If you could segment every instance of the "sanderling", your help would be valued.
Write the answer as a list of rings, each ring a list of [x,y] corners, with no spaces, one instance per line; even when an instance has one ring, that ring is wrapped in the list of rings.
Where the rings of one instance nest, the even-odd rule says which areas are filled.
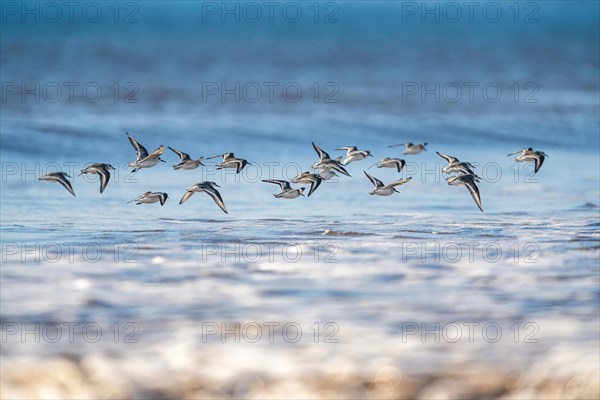
[[[159,162],[166,162],[160,158],[164,151],[163,145],[161,145],[151,153],[149,155],[146,149],[133,138],[130,134],[126,132],[129,140],[136,152],[136,161],[128,163],[128,166],[133,167],[132,174],[142,168],[149,168],[155,165]]]
[[[376,189],[369,193],[371,195],[388,196],[393,194],[394,192],[399,193],[394,187],[399,186],[408,182],[413,178],[409,177],[406,179],[401,179],[397,181],[391,183],[387,185],[384,184],[379,180],[370,175],[365,171],[363,171],[375,188]]]
[[[225,153],[213,156],[212,156],[205,159],[210,159],[222,157],[224,162],[217,164],[217,169],[234,168],[236,169],[236,173],[240,173],[247,164],[251,164],[244,159],[236,158],[233,153]]]
[[[71,178],[69,175],[63,172],[53,172],[40,177],[37,179],[49,182],[58,182],[74,196],[75,194],[70,182],[66,178]]]
[[[320,160],[316,163],[311,166],[312,169],[318,169],[322,172],[325,172],[325,175],[321,174],[324,179],[328,179],[336,175],[334,172],[332,176],[333,170],[347,176],[351,176],[345,169],[340,162],[342,157],[339,157],[335,160],[330,158],[329,154],[324,151],[318,147],[315,143],[312,143],[313,147],[319,156]]]
[[[290,182],[283,180],[262,180],[263,182],[277,184],[281,187],[281,191],[273,196],[277,198],[293,199],[303,195],[305,188],[291,189]]]
[[[183,203],[188,199],[196,192],[203,192],[207,193],[222,210],[226,213],[228,213],[222,198],[219,192],[215,187],[221,187],[214,182],[202,182],[193,185],[186,189],[186,192],[181,199],[179,205]]]
[[[109,164],[99,163],[94,163],[81,170],[79,175],[86,174],[95,174],[99,175],[100,179],[100,193],[102,193],[106,187],[110,179],[110,174],[109,170],[116,170],[113,166]]]
[[[169,146],[167,146],[171,151],[177,154],[180,158],[180,162],[172,165],[174,170],[191,170],[196,168],[200,165],[205,165],[200,162],[206,158],[200,157],[197,159],[191,159],[188,154],[180,151]]]
[[[390,148],[401,146],[404,146],[403,154],[408,155],[412,155],[421,153],[423,150],[427,150],[426,148],[427,142],[426,142],[422,144],[418,144],[414,145],[414,144],[410,142],[408,143],[404,143],[393,145],[387,146]]]
[[[317,174],[313,174],[307,171],[298,175],[291,180],[292,183],[299,183],[310,184],[311,186],[307,196],[308,197],[317,189],[323,180],[326,180],[322,176]],[[332,172],[332,174],[336,174]]]
[[[348,165],[350,162],[362,160],[370,156],[372,157],[369,150],[362,151],[358,150],[356,146],[348,146],[339,148],[335,150],[346,150],[346,158],[340,163],[343,165]]]
[[[479,190],[475,182],[479,182],[479,178],[475,175],[467,174],[452,176],[447,179],[447,184],[456,186],[461,184],[465,186],[469,191],[472,197],[479,209],[483,212],[482,204]]]
[[[522,153],[514,159],[518,162],[529,162],[533,161],[535,164],[534,173],[537,173],[541,167],[546,157],[549,157],[542,151],[535,151],[531,148],[527,148],[507,155],[510,156],[520,153]]]
[[[377,168],[397,168],[397,172],[401,172],[406,163],[404,159],[385,157],[387,158],[385,158],[370,166],[369,169],[373,167],[373,166],[377,166]]]
[[[442,172],[449,174],[454,173],[462,174],[467,175],[477,175],[472,171],[475,167],[471,163],[467,162],[457,162],[455,163],[449,164],[442,168]]]
[[[447,174],[456,173],[463,175],[473,175],[475,178],[480,179],[473,171],[474,165],[468,162],[461,162],[458,158],[441,153],[436,150],[436,154],[447,161],[449,163],[444,167],[442,168],[442,172]]]
[[[130,203],[135,201],[136,205],[145,204],[150,204],[160,202],[162,207],[165,203],[168,197],[167,193],[161,192],[154,192],[148,191],[137,197],[137,198],[127,202]]]

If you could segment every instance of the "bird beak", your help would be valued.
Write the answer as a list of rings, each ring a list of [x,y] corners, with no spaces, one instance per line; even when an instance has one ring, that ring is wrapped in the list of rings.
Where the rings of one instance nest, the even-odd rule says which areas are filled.
[[[506,156],[511,156],[519,153],[522,151],[516,151],[518,152],[511,153]]]

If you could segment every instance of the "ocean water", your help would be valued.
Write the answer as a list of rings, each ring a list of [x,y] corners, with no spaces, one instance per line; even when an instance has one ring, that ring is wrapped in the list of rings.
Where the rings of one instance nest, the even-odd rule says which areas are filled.
[[[597,2],[480,2],[470,22],[466,8],[453,2],[375,2],[281,2],[270,21],[263,3],[177,2],[81,3],[102,13],[97,23],[75,11],[72,23],[65,12],[55,23],[51,11],[38,2],[40,19],[3,4],[0,42],[2,86],[0,125],[2,178],[1,203],[2,398],[593,398],[599,395],[600,127],[599,7]],[[333,155],[336,147],[352,145],[371,150],[375,158],[348,164],[350,176],[324,182],[310,198],[275,200],[276,186],[259,180],[291,178],[317,160],[312,141]],[[241,174],[214,170],[214,162],[193,171],[172,171],[176,156],[166,148],[165,163],[131,174],[127,164],[135,158],[124,132],[128,131],[150,151],[163,143],[197,156],[233,152],[251,162]],[[479,211],[465,188],[447,186],[440,171],[443,163],[436,150],[477,164],[484,212]],[[407,159],[401,176],[413,178],[391,197],[368,196],[372,189],[363,169],[385,182],[399,178],[396,170],[367,168],[385,156]],[[206,194],[197,193],[182,205],[177,204],[188,186],[207,179],[217,182],[230,214],[224,214]],[[108,162],[116,167],[105,193],[99,194],[97,178],[77,175],[90,162]],[[549,154],[539,173],[505,155],[528,146]],[[71,173],[75,198],[58,185],[36,180],[39,175],[58,169]],[[126,204],[147,190],[168,192],[165,206]],[[405,156],[391,144],[428,142],[428,152]],[[462,17],[453,23],[453,5],[459,5]],[[491,16],[496,7],[502,11],[497,23]],[[251,6],[262,10],[257,23]]]

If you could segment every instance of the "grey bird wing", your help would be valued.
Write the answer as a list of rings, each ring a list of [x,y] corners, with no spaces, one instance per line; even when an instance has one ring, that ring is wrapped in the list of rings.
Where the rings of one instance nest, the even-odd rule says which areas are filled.
[[[318,188],[323,180],[321,177],[315,177],[315,179],[311,180],[311,186],[307,196],[308,197]]]
[[[455,175],[453,176],[448,176],[450,177],[446,178],[446,183],[447,181],[448,185],[456,185],[455,182],[459,179],[461,175]]]
[[[404,168],[405,164],[405,161],[403,160],[401,160],[397,162],[397,163],[398,172],[402,172],[400,171]]]
[[[164,206],[165,203],[167,198],[165,195],[165,193],[160,193],[159,198],[159,199],[161,206]]]
[[[539,154],[534,158],[535,164],[534,174],[535,173],[537,173],[541,167],[545,159],[545,156],[540,154]]]
[[[148,153],[144,146],[143,146],[136,141],[130,134],[126,132],[126,133],[131,144],[136,152],[136,161],[138,161],[147,157]]]
[[[151,159],[159,157],[164,153],[164,149],[163,145],[161,145],[156,149],[144,159]]]
[[[332,168],[337,171],[349,177],[351,176],[342,165],[339,164],[339,162],[336,162],[336,163],[332,165]]]
[[[479,190],[475,183],[472,179],[468,179],[470,180],[464,181],[464,185],[466,186],[470,193],[473,199],[477,205],[479,209],[483,212],[483,209]]]
[[[312,145],[314,149],[317,153],[319,157],[321,160],[326,159],[330,159],[330,158],[329,154],[321,149],[313,142],[312,141]]]
[[[58,175],[56,181],[59,183],[66,189],[74,196],[75,196],[75,193],[70,182],[68,181],[64,175],[60,175],[59,177]]]
[[[97,171],[100,178],[100,193],[103,193],[110,179],[110,172],[104,167],[100,168],[97,168]]]
[[[215,202],[225,213],[228,213],[222,198],[219,192],[215,189],[211,187],[204,190]]]
[[[177,154],[180,158],[180,163],[182,162],[191,160],[189,155],[188,154],[175,149],[169,146],[167,146],[171,151]]]
[[[413,178],[411,177],[409,177],[405,179],[401,179],[399,180],[394,182],[387,185],[389,187],[394,187],[402,185],[408,182]]]
[[[180,205],[189,199],[194,193],[193,191],[186,191],[186,192],[181,199],[179,203]]]
[[[364,173],[376,189],[380,188],[384,186],[383,182],[382,182],[376,178],[375,178],[367,173],[366,171],[363,171]]]
[[[401,159],[399,160],[395,159],[390,161],[395,164],[397,168],[397,171],[400,172],[404,168],[405,164],[405,160]]]
[[[279,185],[282,191],[285,190],[292,190],[288,181],[282,180],[262,180],[263,182],[277,184]]]
[[[242,159],[237,159],[239,160],[235,161],[237,165],[236,169],[236,173],[238,173],[239,174],[248,163],[246,160]]]
[[[437,151],[436,150],[436,154],[447,161],[449,163],[450,163],[454,161],[459,161],[456,158],[448,155],[446,155]]]

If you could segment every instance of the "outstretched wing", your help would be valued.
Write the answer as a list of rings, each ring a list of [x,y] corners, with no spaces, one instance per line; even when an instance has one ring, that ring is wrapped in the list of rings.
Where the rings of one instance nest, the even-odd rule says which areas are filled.
[[[314,179],[311,180],[311,186],[307,196],[310,197],[310,196],[320,185],[323,180],[321,177],[317,176],[315,176]]]
[[[236,162],[237,166],[236,167],[236,173],[238,173],[239,174],[248,163],[246,160],[242,159],[238,159]]]
[[[384,186],[384,184],[379,180],[370,175],[365,171],[363,171],[364,173],[376,189],[377,189]]]
[[[343,166],[336,161],[336,163],[332,164],[332,168],[337,171],[343,174],[350,177],[351,176],[346,170]]]
[[[164,149],[163,145],[161,145],[146,157],[142,160],[150,159],[153,159],[159,157],[164,153]]]
[[[189,199],[194,193],[193,191],[187,191],[183,196],[180,201],[179,203],[180,205]]]
[[[394,187],[402,185],[408,182],[413,178],[411,177],[409,177],[405,179],[401,179],[392,183],[387,186],[391,187]]]
[[[167,199],[166,193],[160,193],[159,195],[159,199],[161,206],[165,206],[164,205]]]
[[[405,165],[405,160],[402,159],[394,161],[396,162],[396,164],[398,172],[401,172]]]
[[[545,159],[545,156],[540,154],[539,154],[534,158],[535,164],[534,174],[535,173],[537,173],[541,167]]]
[[[75,196],[75,194],[71,184],[64,176],[60,176],[57,178],[57,182],[59,183],[66,189],[74,196]]]
[[[447,161],[449,163],[456,161],[456,158],[448,155],[446,155],[437,151],[436,150],[436,154]]]
[[[147,157],[148,153],[146,149],[140,144],[127,132],[126,133],[131,144],[135,150],[136,152],[136,161],[138,161]]]
[[[204,190],[215,202],[225,213],[228,213],[222,198],[219,192],[215,189],[211,187]]]
[[[110,179],[110,172],[104,167],[97,169],[97,172],[100,178],[100,193],[103,193]]]
[[[312,141],[312,145],[314,149],[317,153],[320,159],[321,160],[326,159],[330,159],[330,158],[329,154],[321,149],[313,142]]]
[[[470,193],[473,199],[477,205],[479,209],[483,212],[482,204],[480,196],[480,193],[478,188],[473,180],[466,180],[468,181],[464,181],[464,185],[466,186]]]
[[[177,154],[180,158],[180,162],[190,160],[190,156],[186,153],[180,151],[169,146],[167,146],[171,151]]]
[[[263,182],[277,184],[280,186],[281,190],[291,190],[291,188],[289,182],[284,180],[262,180]]]

